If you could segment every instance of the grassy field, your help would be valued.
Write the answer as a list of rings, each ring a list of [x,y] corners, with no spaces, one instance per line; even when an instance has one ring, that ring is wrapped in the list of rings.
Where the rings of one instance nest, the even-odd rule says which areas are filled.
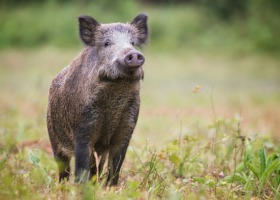
[[[122,170],[120,184],[115,188],[105,188],[103,176],[98,184],[77,187],[71,183],[58,184],[56,166],[53,160],[45,123],[48,88],[53,77],[74,58],[80,49],[72,49],[68,50],[51,47],[46,47],[33,50],[18,50],[12,49],[0,52],[1,67],[0,80],[1,95],[0,100],[0,168],[1,172],[0,199],[97,199],[101,198],[112,199],[134,198],[195,199],[242,199],[251,197],[277,199],[279,191],[279,125],[280,119],[279,94],[279,60],[262,55],[250,54],[239,56],[226,54],[202,53],[193,51],[185,52],[178,51],[175,56],[169,53],[156,52],[146,49],[145,79],[142,84],[142,105],[138,123]]]
[[[37,4],[13,8],[0,7],[1,26],[0,41],[0,199],[275,199],[279,199],[280,177],[280,63],[277,39],[274,44],[271,39],[277,32],[273,32],[277,17],[266,27],[267,18],[262,21],[252,18],[245,22],[236,20],[227,23],[223,22],[204,10],[188,4],[180,6],[163,6],[139,5],[132,1],[126,1],[122,4],[117,0],[112,6],[110,1],[98,1],[89,5],[68,3],[61,4],[46,0],[44,5]],[[142,50],[147,61],[144,66],[145,78],[142,83],[140,116],[123,165],[118,187],[105,187],[106,173],[102,174],[97,182],[95,177],[87,185],[75,185],[72,177],[69,183],[58,184],[58,170],[53,158],[46,126],[46,111],[48,99],[48,89],[53,78],[62,68],[72,61],[82,48],[78,36],[76,17],[81,14],[90,14],[103,22],[126,21],[140,12],[148,12],[151,31],[151,36],[148,47]]]

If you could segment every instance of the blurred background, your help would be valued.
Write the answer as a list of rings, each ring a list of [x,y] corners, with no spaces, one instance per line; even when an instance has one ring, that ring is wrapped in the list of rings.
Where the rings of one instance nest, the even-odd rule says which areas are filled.
[[[187,45],[189,49],[196,48],[205,49],[234,50],[240,52],[252,50],[267,52],[280,51],[279,25],[280,21],[280,13],[279,15],[280,4],[278,0],[177,0],[92,0],[43,0],[39,1],[33,0],[1,0],[1,35],[0,48],[15,47],[37,47],[43,45],[52,45],[60,47],[75,47],[81,43],[77,37],[76,17],[82,14],[87,14],[92,15],[103,22],[120,21],[126,21],[138,13],[145,11],[150,15],[150,25],[152,29],[151,35],[152,41],[150,48],[154,48],[163,50],[186,49]]]
[[[193,124],[202,124],[222,118],[228,119],[237,118],[241,120],[243,134],[253,135],[255,134],[270,135],[278,141],[280,134],[280,1],[276,0],[118,0],[111,1],[104,0],[0,0],[0,129],[0,134],[18,141],[41,140],[48,141],[45,119],[49,86],[53,77],[77,55],[82,50],[83,46],[79,38],[77,19],[78,15],[90,15],[102,23],[119,22],[129,22],[139,13],[144,12],[149,15],[150,37],[148,45],[142,50],[146,58],[145,68],[145,79],[142,85],[142,105],[138,124],[133,141],[136,146],[146,140],[155,145],[161,144],[170,139],[176,137]]]

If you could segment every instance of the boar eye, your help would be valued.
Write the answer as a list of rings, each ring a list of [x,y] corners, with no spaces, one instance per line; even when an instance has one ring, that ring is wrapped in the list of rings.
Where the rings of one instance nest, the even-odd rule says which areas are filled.
[[[104,44],[105,47],[108,47],[112,44],[108,41],[106,41]]]
[[[131,42],[131,45],[134,46],[136,44],[133,42]]]

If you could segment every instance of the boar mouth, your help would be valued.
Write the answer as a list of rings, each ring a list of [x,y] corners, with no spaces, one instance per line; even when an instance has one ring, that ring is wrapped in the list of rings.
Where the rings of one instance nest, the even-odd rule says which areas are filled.
[[[127,66],[125,63],[120,60],[117,60],[113,63],[115,64],[109,65],[112,67],[105,66],[101,67],[98,72],[98,76],[100,80],[105,81],[113,81],[130,80],[134,80],[132,81],[143,79],[144,74],[143,73],[142,65],[136,66],[130,67],[132,66]]]
[[[129,65],[131,66],[127,65],[123,60],[123,62],[119,61],[117,61],[117,67],[120,72],[125,74],[129,76],[133,76],[141,67],[143,65],[137,65],[133,66]]]

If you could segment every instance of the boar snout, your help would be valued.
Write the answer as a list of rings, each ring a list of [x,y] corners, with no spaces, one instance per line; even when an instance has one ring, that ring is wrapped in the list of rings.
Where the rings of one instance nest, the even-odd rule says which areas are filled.
[[[128,52],[124,59],[125,64],[130,67],[139,67],[143,65],[145,61],[145,60],[144,56],[138,51],[133,50],[129,52]]]

